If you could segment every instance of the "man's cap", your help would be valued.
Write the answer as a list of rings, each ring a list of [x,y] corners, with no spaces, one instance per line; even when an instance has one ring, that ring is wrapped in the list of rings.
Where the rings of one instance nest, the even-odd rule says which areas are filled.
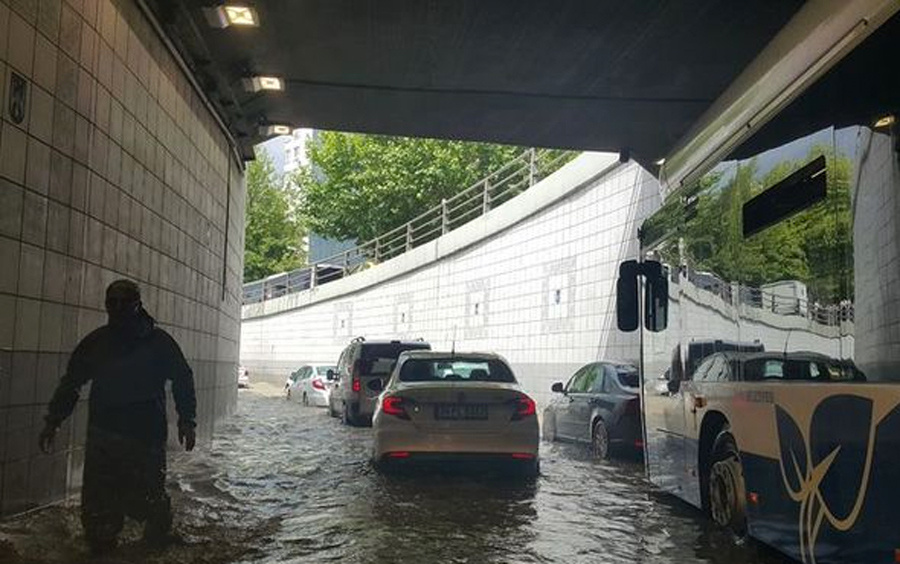
[[[106,294],[107,299],[114,297],[118,299],[124,299],[131,298],[137,301],[141,298],[139,286],[131,280],[124,279],[120,279],[113,282],[107,287]]]

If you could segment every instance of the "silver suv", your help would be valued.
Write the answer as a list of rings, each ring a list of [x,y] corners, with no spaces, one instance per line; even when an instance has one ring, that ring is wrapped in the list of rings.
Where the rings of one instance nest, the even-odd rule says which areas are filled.
[[[328,376],[333,385],[329,400],[329,412],[334,416],[340,415],[345,424],[355,426],[370,423],[377,398],[391,374],[399,356],[403,351],[418,350],[431,350],[431,345],[421,340],[410,341],[388,340],[367,341],[359,336],[349,344],[341,354],[337,364],[337,371]]]

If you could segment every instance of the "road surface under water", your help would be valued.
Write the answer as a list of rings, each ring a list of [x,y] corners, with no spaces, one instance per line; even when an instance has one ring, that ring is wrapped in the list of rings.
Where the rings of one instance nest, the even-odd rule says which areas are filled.
[[[318,408],[307,408],[281,398],[242,390],[237,413],[221,425],[211,446],[171,462],[169,484],[176,510],[176,526],[183,539],[163,551],[150,551],[139,542],[140,528],[128,527],[121,547],[103,562],[376,563],[665,563],[770,564],[783,561],[781,557],[753,542],[736,547],[729,536],[713,528],[694,510],[656,492],[645,482],[641,464],[633,461],[594,462],[581,446],[543,443],[541,477],[529,482],[502,476],[428,474],[385,477],[374,471],[368,461],[371,428],[347,428]],[[76,506],[46,509],[0,524],[0,562],[22,563],[91,561],[83,541]]]

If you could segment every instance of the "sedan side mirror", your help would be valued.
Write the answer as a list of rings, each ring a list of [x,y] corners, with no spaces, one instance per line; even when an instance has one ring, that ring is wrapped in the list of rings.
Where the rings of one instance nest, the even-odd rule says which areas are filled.
[[[551,389],[552,392],[557,393],[564,393],[563,383],[559,382],[555,382],[557,383],[552,384]]]

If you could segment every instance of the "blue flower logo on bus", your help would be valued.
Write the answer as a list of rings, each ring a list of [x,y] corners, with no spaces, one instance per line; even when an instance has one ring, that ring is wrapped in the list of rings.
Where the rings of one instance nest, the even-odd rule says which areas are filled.
[[[887,413],[880,413],[881,417],[873,417],[873,400],[853,395],[835,395],[820,402],[813,413],[807,433],[803,432],[789,413],[779,405],[774,406],[780,451],[780,468],[786,492],[793,501],[800,504],[798,523],[800,552],[803,562],[816,563],[816,542],[825,522],[838,531],[848,531],[854,526],[862,511],[871,475],[877,425]]]

